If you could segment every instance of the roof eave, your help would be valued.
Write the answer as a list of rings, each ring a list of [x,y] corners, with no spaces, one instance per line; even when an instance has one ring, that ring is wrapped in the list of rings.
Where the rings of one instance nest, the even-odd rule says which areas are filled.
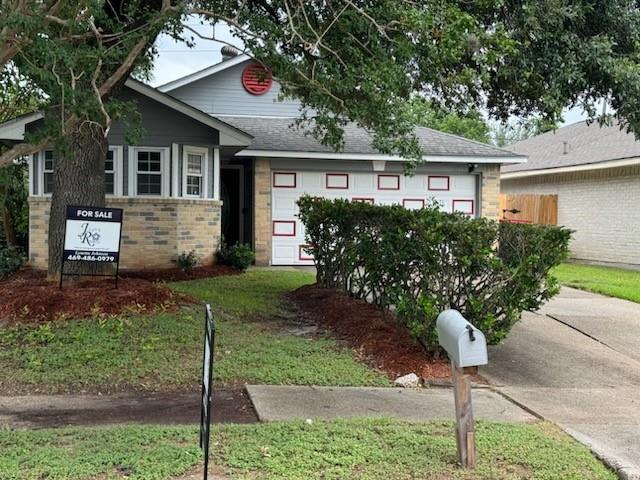
[[[372,160],[402,162],[406,162],[408,159],[395,155],[364,153],[324,152],[291,151],[256,149],[247,148],[238,152],[235,156],[248,156],[272,158],[294,158],[317,159],[354,160]],[[422,161],[434,163],[471,163],[488,164],[521,163],[525,163],[528,157],[516,156],[509,157],[505,156],[492,156],[442,155],[424,155]]]
[[[166,93],[217,73],[242,63],[252,58],[246,54],[242,54],[227,60],[205,68],[164,84],[156,87],[161,92]]]
[[[623,167],[629,166],[640,165],[640,157],[633,157],[631,158],[610,160],[594,163],[567,166],[563,167],[558,167],[543,169],[517,171],[501,173],[501,179],[505,180],[555,174],[581,172]]]

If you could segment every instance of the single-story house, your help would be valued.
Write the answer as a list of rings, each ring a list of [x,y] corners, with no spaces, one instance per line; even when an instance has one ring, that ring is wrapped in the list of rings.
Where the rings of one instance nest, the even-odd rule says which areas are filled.
[[[575,230],[571,246],[572,258],[594,262],[640,265],[640,143],[633,134],[620,129],[619,125],[603,126],[579,122],[514,144],[509,148],[515,153],[529,157],[527,164],[515,164],[503,167],[501,175],[502,194],[556,194],[558,198],[558,223]]]
[[[127,145],[123,124],[114,124],[107,137],[110,147],[105,173],[108,187],[107,205],[124,208],[121,264],[122,268],[169,267],[179,253],[194,250],[203,261],[213,260],[221,234],[228,243],[249,243],[255,250],[258,265],[308,265],[313,263],[305,249],[304,229],[296,215],[296,199],[304,194],[385,204],[398,203],[408,208],[419,208],[432,198],[438,200],[444,209],[497,218],[499,214],[499,172],[501,164],[525,161],[524,157],[505,150],[425,128],[415,129],[426,155],[415,176],[403,176],[403,160],[397,156],[381,154],[373,148],[369,132],[352,124],[346,127],[344,149],[336,153],[292,124],[300,114],[300,102],[277,99],[281,88],[269,72],[246,55],[240,55],[157,88],[129,79],[121,96],[137,103],[145,133],[137,145]],[[47,265],[47,235],[54,153],[48,149],[30,157],[30,230],[29,261],[34,267],[43,268]],[[39,113],[0,125],[0,140],[8,144],[24,139],[24,133],[38,124]]]

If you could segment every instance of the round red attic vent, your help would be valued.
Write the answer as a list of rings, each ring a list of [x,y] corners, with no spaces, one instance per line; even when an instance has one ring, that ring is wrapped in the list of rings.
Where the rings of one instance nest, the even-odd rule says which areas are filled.
[[[250,93],[254,95],[261,95],[267,92],[271,87],[273,81],[271,71],[267,68],[259,64],[255,63],[247,66],[242,73],[242,83],[245,89]]]

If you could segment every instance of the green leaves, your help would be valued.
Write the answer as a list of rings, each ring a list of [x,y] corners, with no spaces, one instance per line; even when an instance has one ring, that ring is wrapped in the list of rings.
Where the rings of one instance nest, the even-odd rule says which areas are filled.
[[[299,200],[299,217],[305,225],[307,243],[311,245],[316,265],[318,282],[326,287],[343,289],[356,297],[365,299],[385,309],[395,308],[396,314],[413,336],[421,341],[428,350],[439,351],[435,326],[438,314],[449,307],[456,309],[483,331],[490,343],[498,343],[503,339],[524,310],[534,310],[558,292],[558,284],[548,272],[566,258],[571,231],[552,226],[498,223],[482,218],[472,219],[462,214],[449,214],[432,207],[411,211],[399,206],[378,206],[344,200],[327,200],[305,196]]]

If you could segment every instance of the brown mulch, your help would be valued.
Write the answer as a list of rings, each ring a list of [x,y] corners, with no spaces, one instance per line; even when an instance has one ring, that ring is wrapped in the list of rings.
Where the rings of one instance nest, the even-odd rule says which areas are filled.
[[[78,281],[65,280],[61,291],[57,281],[47,281],[46,272],[27,268],[19,271],[6,280],[0,282],[0,324],[37,323],[60,319],[91,317],[99,315],[112,315],[126,313],[150,312],[164,310],[174,311],[179,304],[194,301],[189,296],[175,293],[166,286],[156,282],[167,281],[182,281],[238,274],[237,270],[222,264],[195,268],[189,274],[177,268],[163,270],[121,271],[116,290],[113,278],[105,279],[89,278]]]
[[[176,267],[168,269],[154,269],[134,271],[121,271],[120,278],[132,278],[148,280],[152,282],[163,281],[172,282],[194,280],[229,275],[236,275],[241,272],[227,265],[213,264],[213,265],[197,267],[189,272],[186,272]]]
[[[0,323],[14,324],[19,323],[40,323],[51,320],[137,312],[176,308],[176,303],[186,301],[188,297],[175,294],[166,286],[141,279],[128,278],[120,279],[116,290],[113,279],[94,279],[65,283],[61,291],[58,286],[58,282],[46,280],[46,272],[25,269],[19,272],[5,281],[0,282]]]
[[[300,288],[290,295],[291,299],[307,317],[318,324],[328,329],[338,338],[356,350],[363,359],[393,379],[405,374],[414,373],[424,380],[450,380],[450,369],[447,359],[436,359],[429,355],[420,344],[413,340],[406,330],[399,324],[392,313],[386,313],[386,319],[381,310],[361,300],[350,297],[343,292],[322,288],[316,285],[309,285]]]

